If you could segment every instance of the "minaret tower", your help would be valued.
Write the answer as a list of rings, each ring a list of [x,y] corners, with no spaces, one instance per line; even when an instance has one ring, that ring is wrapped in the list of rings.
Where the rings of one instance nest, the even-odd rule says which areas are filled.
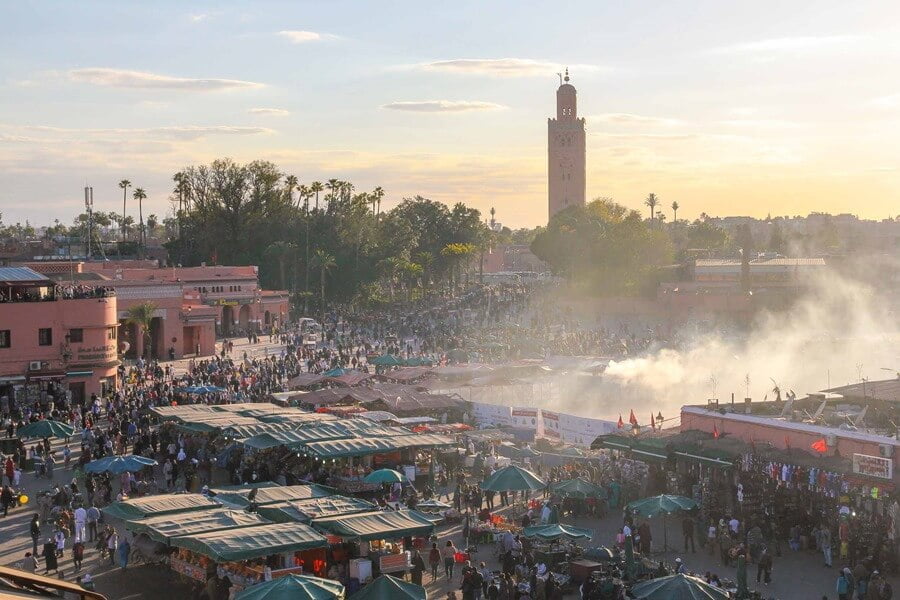
[[[586,144],[585,119],[577,117],[577,93],[575,87],[569,83],[570,79],[567,68],[564,77],[557,91],[557,114],[555,119],[548,119],[548,199],[549,217],[571,206],[584,205],[586,194]]]

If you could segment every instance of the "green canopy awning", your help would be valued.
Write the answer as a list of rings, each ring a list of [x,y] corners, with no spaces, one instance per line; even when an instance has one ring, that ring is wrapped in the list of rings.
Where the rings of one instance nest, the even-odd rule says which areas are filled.
[[[491,491],[534,491],[546,488],[545,482],[532,472],[517,466],[513,465],[497,470],[481,483],[481,489]]]
[[[677,574],[672,576],[662,577],[639,583],[631,589],[630,596],[639,600],[727,600],[731,597],[724,589],[712,586],[701,579],[683,574]]]
[[[584,499],[591,498],[607,498],[607,492],[600,486],[580,478],[576,478],[551,484],[551,491],[565,497],[578,498]]]
[[[234,600],[342,600],[346,597],[344,587],[340,582],[304,575],[291,574],[251,586],[239,592],[234,596]]]
[[[527,538],[538,538],[543,540],[554,541],[562,538],[573,539],[591,539],[593,536],[593,531],[589,529],[585,529],[556,523],[558,524],[542,525],[524,528],[523,535]]]
[[[382,600],[386,599],[399,600],[426,600],[427,596],[425,588],[419,585],[409,583],[388,575],[382,575],[367,585],[360,589],[357,593],[352,596],[350,600]]]
[[[259,422],[252,425],[237,425],[226,427],[222,429],[222,434],[229,437],[239,439],[246,439],[260,434],[285,431],[295,428],[290,423],[274,422]]]
[[[404,361],[401,359],[389,354],[385,354],[377,357],[371,361],[368,361],[370,364],[378,366],[399,366],[404,364]]]
[[[195,553],[203,555],[217,562],[232,562],[257,558],[274,554],[307,550],[326,547],[328,543],[324,536],[303,523],[276,523],[265,525],[197,534],[172,538],[172,546],[188,549]]]
[[[39,420],[25,425],[17,430],[16,434],[18,438],[48,438],[52,437],[59,438],[64,438],[71,437],[74,432],[74,428],[70,425],[61,422],[50,420]]]
[[[144,532],[157,541],[169,544],[174,537],[217,531],[262,525],[270,523],[267,519],[260,515],[242,511],[223,509],[215,509],[165,515],[134,521],[127,522],[126,527],[136,533]]]
[[[101,510],[104,516],[128,521],[161,515],[211,509],[220,507],[218,503],[200,494],[164,494],[114,502]]]
[[[358,498],[341,496],[330,496],[323,498],[313,498],[305,500],[286,502],[280,502],[259,507],[258,514],[274,522],[307,522],[316,519],[365,512],[377,511],[377,506],[367,501]]]
[[[264,432],[241,441],[244,445],[256,449],[263,449],[282,446],[289,447],[295,447],[309,442],[329,440],[346,439],[354,436],[341,426],[333,424],[317,424],[306,427]]]
[[[335,494],[333,489],[317,484],[303,485],[263,487],[256,490],[255,503],[260,506],[280,502],[298,501],[313,498],[323,498]],[[249,496],[252,490],[248,489],[215,492],[215,500],[227,506],[242,508],[250,504]]]
[[[411,434],[388,438],[369,437],[363,438],[335,440],[308,443],[301,446],[301,450],[307,454],[322,459],[361,456],[388,453],[407,448],[438,447],[455,445],[455,441],[450,437],[431,434]],[[359,436],[366,433],[358,433]]]
[[[416,511],[408,510],[379,512],[312,520],[312,526],[318,530],[327,532],[345,539],[364,541],[386,539],[396,539],[408,536],[423,536],[430,535],[434,529],[434,524],[424,515]]]

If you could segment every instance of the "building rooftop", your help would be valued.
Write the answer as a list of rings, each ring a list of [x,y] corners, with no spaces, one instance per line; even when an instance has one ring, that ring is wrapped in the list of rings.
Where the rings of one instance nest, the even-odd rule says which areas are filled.
[[[35,283],[49,283],[50,281],[47,277],[27,267],[0,267],[0,284],[8,284],[17,285]]]
[[[869,399],[893,402],[900,402],[900,376],[893,379],[874,381],[870,381],[832,388],[824,391],[828,393],[838,394],[848,399],[860,399],[864,398]]]
[[[791,258],[780,257],[776,258],[760,258],[749,260],[750,266],[826,266],[826,261],[822,258]],[[740,266],[742,263],[740,259],[696,259],[695,264],[698,267],[725,267]]]

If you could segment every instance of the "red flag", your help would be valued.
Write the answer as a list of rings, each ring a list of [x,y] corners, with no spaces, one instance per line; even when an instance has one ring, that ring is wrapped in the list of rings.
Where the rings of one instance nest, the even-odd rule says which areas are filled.
[[[638,425],[638,421],[632,409],[630,412],[630,416],[629,421],[634,426]]]
[[[713,435],[714,439],[719,439],[720,435],[716,424],[714,424]]]
[[[820,439],[814,442],[811,446],[812,449],[820,453],[824,453],[827,452],[828,448],[826,440],[824,438],[820,438]]]
[[[656,431],[655,422],[654,417],[651,411],[651,416],[650,421],[651,427],[653,431]]]
[[[617,424],[618,429],[622,429],[624,425],[624,422],[622,417],[620,413],[620,415]]]

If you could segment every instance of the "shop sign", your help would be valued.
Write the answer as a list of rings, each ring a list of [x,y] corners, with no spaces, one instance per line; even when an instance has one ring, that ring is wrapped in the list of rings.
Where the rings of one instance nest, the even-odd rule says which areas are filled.
[[[77,347],[75,353],[75,361],[109,361],[117,359],[116,348],[114,344],[109,345],[104,345],[88,347],[84,346]]]
[[[893,463],[892,459],[888,458],[859,454],[853,454],[852,468],[854,473],[876,478],[889,480],[893,480]]]

